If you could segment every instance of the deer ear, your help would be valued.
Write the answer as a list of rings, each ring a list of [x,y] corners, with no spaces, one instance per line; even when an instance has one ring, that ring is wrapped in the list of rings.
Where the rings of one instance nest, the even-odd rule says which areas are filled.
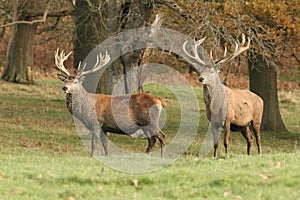
[[[66,76],[61,74],[57,74],[58,77],[61,81],[66,82],[67,78]]]

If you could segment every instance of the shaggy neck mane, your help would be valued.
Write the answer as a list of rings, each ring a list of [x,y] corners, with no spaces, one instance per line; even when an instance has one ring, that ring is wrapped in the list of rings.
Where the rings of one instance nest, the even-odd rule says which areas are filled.
[[[209,85],[205,85],[203,86],[204,90],[204,96],[205,102],[210,111],[211,115],[210,114],[211,121],[213,124],[217,124],[217,126],[222,127],[224,124],[226,116],[227,101],[225,87],[222,83],[219,77],[217,78],[216,78],[213,84]]]
[[[75,117],[80,118],[88,117],[84,115],[87,115],[94,114],[95,96],[94,94],[90,93],[89,93],[82,87],[73,94],[69,93],[66,96],[66,104],[69,111],[72,115],[73,114]]]

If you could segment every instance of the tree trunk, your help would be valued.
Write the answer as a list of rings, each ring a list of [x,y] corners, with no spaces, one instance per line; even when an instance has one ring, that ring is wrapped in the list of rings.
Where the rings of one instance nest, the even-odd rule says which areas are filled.
[[[6,60],[4,70],[1,77],[3,79],[10,82],[23,83],[28,83],[30,84],[34,82],[33,78],[33,72],[32,72],[34,65],[33,57],[34,53],[34,38],[36,26],[31,24],[15,24],[12,28],[9,42],[7,50]],[[23,20],[29,20],[24,16],[22,14],[22,8],[20,8],[20,5],[24,5],[22,1],[16,1],[14,11],[14,21]],[[25,3],[26,6],[31,6],[30,3]]]
[[[261,55],[255,55],[256,61],[252,64],[249,60],[249,70],[250,90],[259,95],[263,99],[264,103],[264,110],[261,128],[262,131],[273,132],[286,132],[287,130],[284,124],[280,114],[277,90],[277,74],[276,67],[270,65],[268,68],[267,64]]]
[[[146,22],[150,23],[150,19],[153,12],[153,6],[151,0],[140,0],[136,1],[127,1],[123,10],[123,18],[121,21],[121,26],[123,30],[127,30],[137,28],[144,26]],[[140,50],[138,51],[134,51],[122,56],[122,62],[124,66],[125,93],[133,93],[136,91],[142,91],[142,86],[141,77],[139,77],[134,73],[128,73],[131,69],[140,65],[142,57],[144,50]],[[140,67],[139,70],[143,70]]]
[[[103,34],[101,34],[101,26],[100,13],[88,4],[87,0],[77,0],[75,10],[75,24],[76,34],[74,42],[74,63],[76,68],[78,66],[79,62],[83,61],[90,51],[94,48],[100,43],[103,38]],[[93,5],[97,6],[97,4],[101,1],[97,0],[90,0],[89,2]]]
[[[125,30],[141,27],[145,22],[150,20],[150,17],[153,11],[151,0],[140,0],[136,1],[128,0],[123,1],[117,0],[104,1],[94,0],[90,0],[88,5],[87,0],[78,0],[76,3],[76,20],[75,20],[77,36],[75,40],[74,57],[75,66],[87,56],[89,52],[93,50],[96,46],[109,37]],[[137,66],[140,61],[141,52],[133,52],[122,56],[111,64],[103,74],[99,82],[97,91],[102,93],[111,94],[115,84],[121,76],[128,72],[133,67]],[[134,77],[127,77],[125,74],[124,93],[133,93],[132,88],[138,89],[135,87],[136,81],[132,81]]]
[[[115,34],[119,31],[119,25],[118,23],[119,15],[121,12],[121,2],[118,0],[103,1],[95,0],[89,0],[89,4],[87,0],[78,0],[76,3],[75,15],[76,37],[74,44],[74,63],[77,67],[79,62],[84,60],[89,53],[98,45],[106,39]],[[111,94],[114,84],[123,73],[123,64],[118,60],[113,63],[107,69],[102,75],[99,81],[98,85],[97,92]]]

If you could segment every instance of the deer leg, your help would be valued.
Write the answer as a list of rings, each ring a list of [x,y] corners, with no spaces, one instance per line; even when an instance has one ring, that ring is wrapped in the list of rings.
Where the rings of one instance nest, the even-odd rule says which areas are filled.
[[[218,127],[216,125],[212,124],[211,127],[212,133],[213,131],[214,143],[214,157],[218,156],[217,155],[218,145],[219,134],[218,131]]]
[[[150,134],[154,135],[153,136],[159,140],[161,148],[161,157],[163,157],[164,153],[166,149],[165,150],[166,146],[165,148],[166,143],[165,139],[165,135],[159,128],[155,127],[154,128],[150,128]]]
[[[104,150],[105,156],[108,156],[108,149],[107,151],[108,147],[106,135],[106,133],[104,133],[101,129],[100,131],[100,137],[102,145]]]
[[[230,122],[226,122],[225,125],[224,141],[225,152],[227,155],[228,151],[229,138],[230,134]]]
[[[160,130],[159,129],[155,137],[159,140],[161,147],[161,156],[162,158],[166,150],[166,145],[165,134]]]
[[[94,154],[94,150],[95,151],[98,139],[97,131],[93,130],[92,131],[91,149],[91,156],[95,155]]]
[[[247,142],[247,154],[250,155],[251,153],[252,140],[253,138],[249,129],[249,127],[246,127],[245,129],[241,131],[242,135],[243,135]]]
[[[253,128],[253,130],[256,140],[256,142],[258,150],[258,154],[262,153],[261,152],[261,143],[260,132],[260,128],[261,122],[256,122],[252,121],[251,124]]]
[[[150,138],[147,138],[148,142],[148,146],[145,152],[147,154],[149,154],[156,142],[156,140],[155,136],[151,136]]]
[[[156,139],[155,136],[151,136],[146,129],[143,129],[143,131],[144,133],[147,138],[148,142],[148,146],[145,152],[147,154],[149,154],[151,150],[155,144],[156,143]]]

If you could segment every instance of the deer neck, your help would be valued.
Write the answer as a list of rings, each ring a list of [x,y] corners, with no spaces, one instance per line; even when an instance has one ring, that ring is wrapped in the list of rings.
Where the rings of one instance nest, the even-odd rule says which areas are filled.
[[[81,87],[73,93],[67,93],[66,96],[66,105],[69,111],[72,115],[76,113],[81,113],[84,108],[81,108],[85,105],[86,108],[89,104],[86,102],[90,102],[90,99],[94,99],[94,94],[89,93],[82,87]]]
[[[217,98],[217,94],[222,90],[224,90],[224,86],[221,81],[219,77],[215,79],[213,83],[209,84],[204,84],[203,87],[203,93],[205,102],[209,103],[211,102],[213,98]]]
[[[227,100],[225,88],[220,79],[221,78],[217,78],[212,84],[207,85],[203,85],[203,93],[209,120],[219,127],[223,127],[223,126],[225,122],[227,110]]]
[[[67,108],[71,114],[73,114],[72,111],[72,94],[71,93],[67,93],[66,96],[66,104]]]
[[[90,128],[98,125],[97,116],[96,118],[95,98],[95,94],[87,92],[83,86],[82,88],[78,88],[72,95],[71,106],[68,107],[69,111],[71,112],[73,116],[80,120],[87,128]]]

